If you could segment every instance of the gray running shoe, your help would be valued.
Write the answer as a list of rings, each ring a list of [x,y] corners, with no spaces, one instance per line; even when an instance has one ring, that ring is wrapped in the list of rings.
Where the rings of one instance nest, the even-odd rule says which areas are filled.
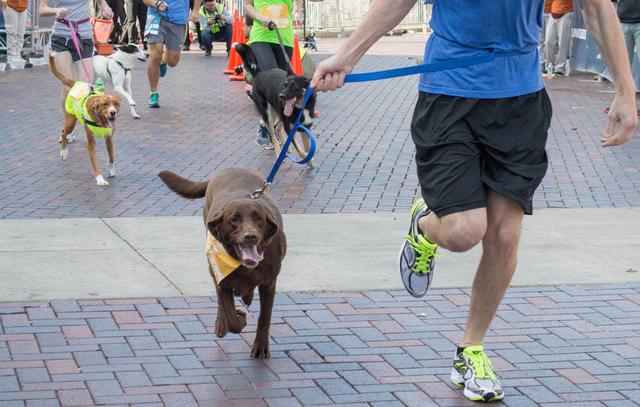
[[[452,383],[459,387],[464,387],[463,393],[466,398],[472,401],[494,401],[501,400],[504,396],[503,389],[501,384],[494,374],[491,362],[485,353],[482,345],[473,345],[465,348],[463,352],[454,356],[451,378]]]
[[[435,265],[435,258],[438,245],[430,242],[421,234],[418,224],[419,219],[423,216],[427,215],[430,211],[423,199],[420,199],[413,204],[410,214],[410,227],[400,252],[399,257],[399,268],[402,281],[407,291],[414,297],[421,297],[425,295],[431,284]]]

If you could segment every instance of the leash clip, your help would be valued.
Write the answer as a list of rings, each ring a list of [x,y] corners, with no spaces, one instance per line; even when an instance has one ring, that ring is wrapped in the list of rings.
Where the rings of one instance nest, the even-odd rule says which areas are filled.
[[[265,181],[262,187],[259,189],[253,192],[253,193],[251,196],[252,199],[257,199],[261,197],[264,193],[266,189],[270,184],[271,186],[271,182],[267,181]]]

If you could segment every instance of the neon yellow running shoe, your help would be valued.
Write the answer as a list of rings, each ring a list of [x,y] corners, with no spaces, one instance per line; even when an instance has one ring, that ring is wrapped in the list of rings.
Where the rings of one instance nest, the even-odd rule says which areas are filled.
[[[495,375],[491,362],[485,353],[482,345],[467,346],[462,353],[458,354],[454,357],[451,378],[452,383],[460,387],[464,386],[463,394],[468,399],[472,401],[492,401],[501,400],[504,396],[502,385]]]
[[[420,297],[424,296],[431,285],[435,263],[437,244],[428,241],[421,233],[418,224],[419,219],[431,212],[422,198],[413,204],[410,214],[410,227],[400,252],[399,257],[399,268],[402,281],[407,291],[414,297]]]

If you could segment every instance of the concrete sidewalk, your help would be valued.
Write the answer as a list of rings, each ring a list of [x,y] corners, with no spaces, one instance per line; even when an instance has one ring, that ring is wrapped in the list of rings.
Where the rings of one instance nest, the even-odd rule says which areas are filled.
[[[148,217],[144,218],[0,220],[0,301],[9,301],[53,299],[122,298],[211,295],[213,288],[203,253],[204,235],[200,217]],[[406,215],[381,214],[284,215],[289,248],[279,282],[279,291],[352,291],[397,289],[402,287],[396,271],[397,253],[407,227]],[[518,270],[513,285],[586,284],[640,282],[640,208],[613,209],[544,209],[525,219]],[[470,287],[480,248],[464,254],[441,253],[434,285],[438,287]]]

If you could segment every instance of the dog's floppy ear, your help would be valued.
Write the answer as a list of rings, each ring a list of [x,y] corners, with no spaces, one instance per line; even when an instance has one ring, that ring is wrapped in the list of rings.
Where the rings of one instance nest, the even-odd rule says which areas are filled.
[[[117,46],[118,49],[126,53],[132,54],[136,52],[139,49],[133,44],[127,44],[123,45]]]
[[[279,224],[269,210],[266,210],[266,227],[264,239],[265,243],[265,246],[269,246],[268,245],[278,232],[279,232],[280,228]]]
[[[223,211],[219,211],[211,215],[207,216],[207,228],[210,233],[219,241],[221,241],[221,237],[219,233],[219,226],[221,225],[223,218]]]

